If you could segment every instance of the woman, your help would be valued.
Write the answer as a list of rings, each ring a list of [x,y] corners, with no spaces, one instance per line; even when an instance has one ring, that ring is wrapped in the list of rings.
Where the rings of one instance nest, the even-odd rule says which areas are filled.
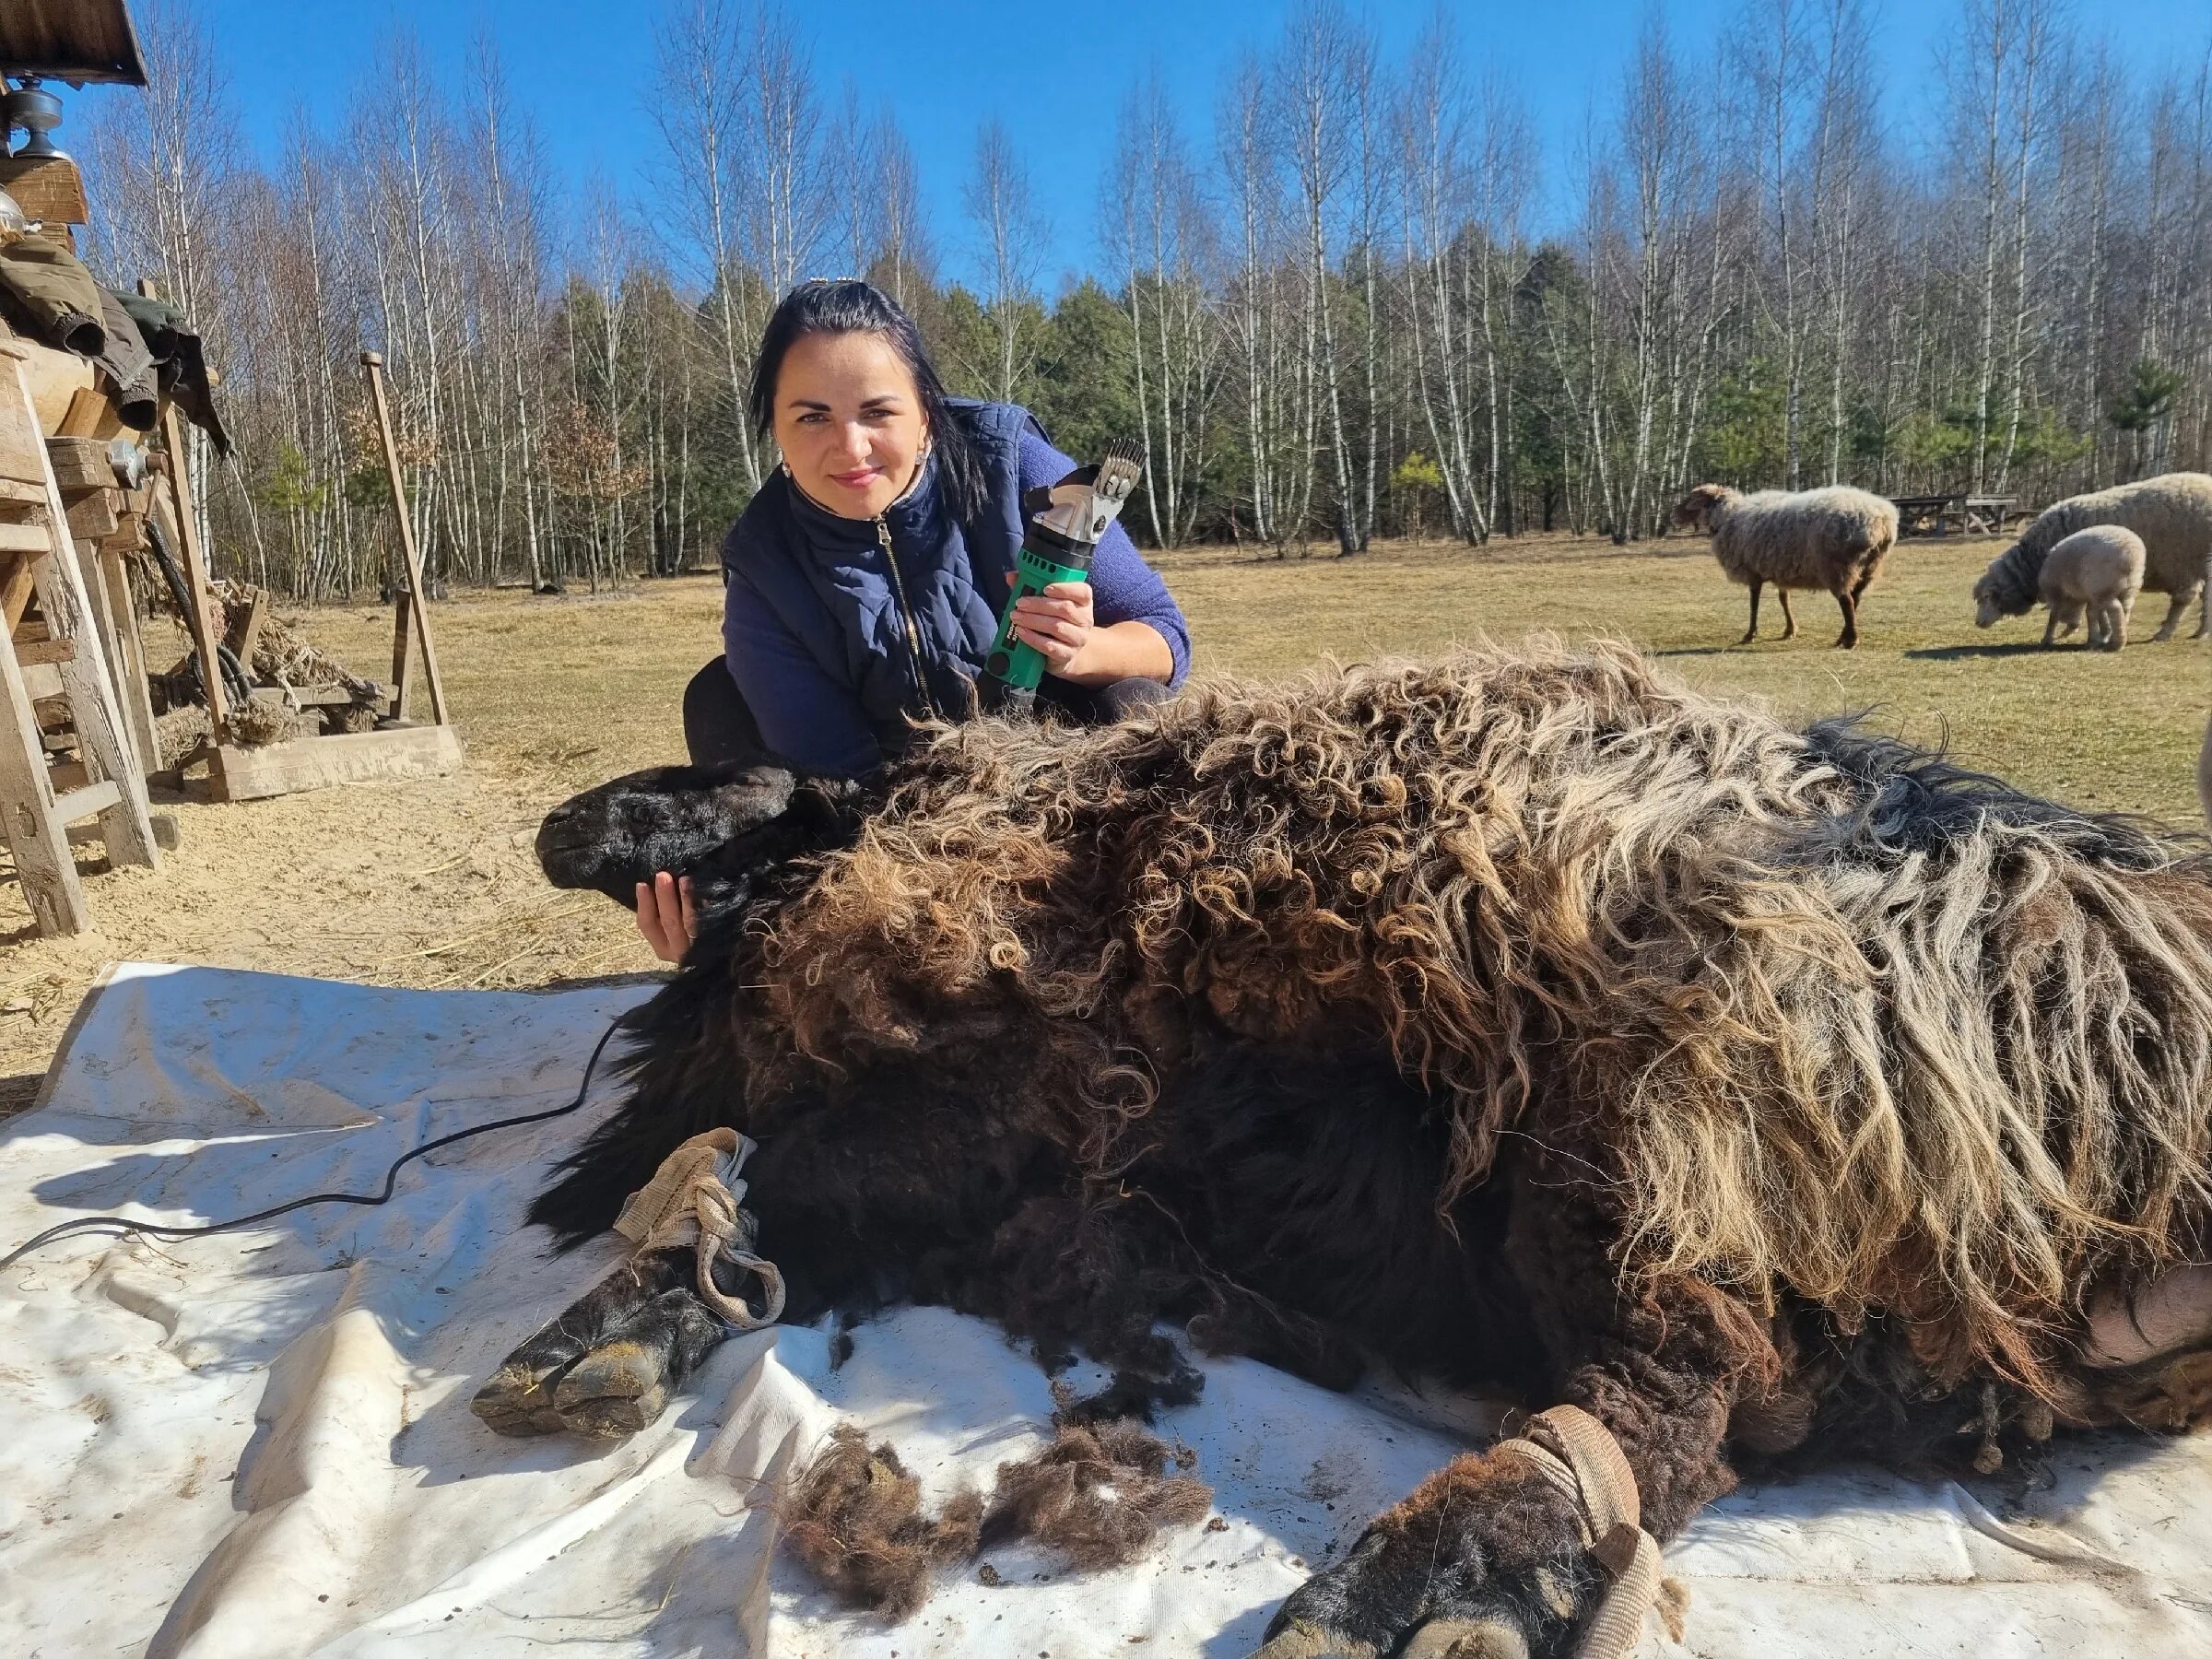
[[[865,776],[905,746],[918,721],[963,718],[974,710],[977,677],[996,630],[1026,524],[1024,492],[1055,484],[1076,463],[1052,446],[1026,409],[948,398],[910,318],[893,300],[865,281],[810,281],[786,297],[766,327],[748,398],[748,413],[763,440],[773,436],[782,461],[730,532],[722,550],[725,582],[724,653],[695,675],[683,698],[686,741],[695,765],[767,755],[814,771]],[[1188,673],[1189,632],[1176,603],[1118,524],[1097,547],[1089,582],[1055,584],[1016,605],[1016,633],[1046,662],[1040,700],[1067,719],[1109,720],[1165,696]],[[639,928],[664,960],[678,960],[692,931],[688,892],[666,875],[639,888]]]

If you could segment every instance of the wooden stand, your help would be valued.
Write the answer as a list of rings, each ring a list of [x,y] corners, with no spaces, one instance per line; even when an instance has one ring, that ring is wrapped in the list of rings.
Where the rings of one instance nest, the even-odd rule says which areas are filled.
[[[382,382],[381,356],[363,351],[362,361],[385,454],[405,566],[395,586],[392,715],[406,723],[417,689],[410,643],[418,641],[422,666],[420,681],[431,718],[429,724],[403,724],[369,732],[305,737],[251,747],[229,741],[228,705],[220,701],[213,619],[196,618],[194,639],[208,685],[218,688],[209,700],[217,738],[207,755],[208,775],[187,785],[196,794],[220,803],[258,799],[351,782],[423,778],[451,773],[464,763],[464,750],[458,734],[448,722],[444,693]],[[187,584],[204,603],[208,590],[206,568],[185,504],[189,499],[182,439],[171,409],[166,432],[171,456],[169,476],[184,551]],[[260,614],[253,610],[238,623],[231,648],[249,666]]]
[[[90,924],[69,843],[68,825],[95,818],[112,865],[160,865],[138,749],[120,712],[105,626],[106,594],[97,608],[75,548],[71,519],[40,426],[21,346],[0,339],[0,559],[10,567],[0,580],[0,605],[10,626],[0,629],[0,817],[34,921],[45,934],[79,934]],[[83,779],[58,794],[32,700],[31,670],[49,668],[75,729]],[[19,647],[12,635],[35,594],[46,636]]]

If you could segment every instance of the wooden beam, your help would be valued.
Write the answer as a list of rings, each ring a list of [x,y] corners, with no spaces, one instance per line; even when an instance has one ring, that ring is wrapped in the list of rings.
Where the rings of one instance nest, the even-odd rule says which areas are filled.
[[[119,657],[113,664],[124,723],[136,748],[142,771],[149,773],[160,767],[161,758],[150,700],[148,666],[139,616],[130,588],[122,550],[103,547],[88,556],[88,576],[104,585]],[[174,841],[161,843],[171,848]]]
[[[56,482],[65,497],[76,491],[116,488],[117,480],[106,442],[95,438],[60,436],[48,439],[46,447]]]
[[[238,657],[251,677],[253,650],[266,618],[269,597],[266,590],[256,586],[250,590],[251,594],[242,616],[229,619],[226,627],[224,644]]]
[[[398,727],[364,733],[303,738],[253,748],[227,744],[216,746],[209,756],[209,776],[204,785],[194,780],[186,787],[215,801],[231,802],[270,797],[343,783],[394,779],[420,779],[448,774],[463,765],[464,750],[457,734],[448,725]]]
[[[24,554],[0,555],[0,624],[4,624],[4,631],[11,633],[21,621],[35,590],[33,582],[31,556]]]
[[[28,218],[70,225],[89,223],[88,205],[81,174],[75,161],[65,156],[0,159],[0,187],[13,196]]]
[[[191,506],[183,423],[173,399],[165,403],[161,427],[168,461],[163,475],[172,522],[177,531],[187,587],[194,600],[193,614],[187,620],[199,661],[212,730],[219,740],[227,732],[228,704],[221,676],[217,639],[208,612],[210,590],[207,567],[199,539],[197,521]],[[158,284],[143,278],[138,285],[141,296],[158,298]]]
[[[107,441],[122,434],[124,429],[113,400],[96,385],[76,389],[57,430],[57,436]]]
[[[20,641],[16,647],[17,660],[23,665],[55,664],[74,660],[76,653],[75,642],[67,638]]]
[[[24,895],[41,934],[72,935],[85,932],[90,925],[83,891],[62,822],[53,815],[54,799],[40,730],[11,641],[0,630],[0,825],[12,854]]]
[[[67,501],[68,524],[72,538],[80,544],[97,544],[115,532],[119,524],[117,507],[122,492],[112,488],[82,491]]]
[[[428,614],[423,573],[415,541],[398,453],[385,394],[381,354],[364,349],[359,356],[371,390],[406,566],[405,593],[397,597],[404,616],[409,619],[419,640],[433,722],[442,726],[448,723],[442,683]],[[408,688],[405,656],[405,627],[395,627],[394,680],[396,685],[394,713],[405,718]]]

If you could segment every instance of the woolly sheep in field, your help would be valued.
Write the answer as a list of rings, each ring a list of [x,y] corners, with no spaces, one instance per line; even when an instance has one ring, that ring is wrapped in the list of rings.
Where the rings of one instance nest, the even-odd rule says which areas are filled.
[[[2037,603],[2041,565],[2060,541],[2082,529],[2103,524],[2122,525],[2141,536],[2147,550],[2142,589],[2171,595],[2171,608],[2153,638],[2158,642],[2171,639],[2191,602],[2206,592],[2208,574],[2212,574],[2212,477],[2200,473],[2173,473],[2062,500],[2044,510],[1984,571],[1973,587],[1978,624],[1987,627],[2001,617],[2023,614]],[[2212,615],[2203,615],[2193,638],[2212,636]]]
[[[2039,594],[2050,611],[2042,645],[2049,649],[2056,639],[2072,634],[2087,612],[2088,620],[2088,647],[2118,651],[2124,646],[2127,620],[2143,582],[2146,556],[2144,541],[2136,533],[2120,525],[2099,525],[2073,534],[2057,544],[2045,560],[2039,579]]]
[[[1770,490],[1747,495],[1724,486],[1707,484],[1693,488],[1674,512],[1675,524],[1711,531],[1715,557],[1730,579],[1749,588],[1749,623],[1741,643],[1756,640],[1762,586],[1771,582],[1778,589],[1785,619],[1784,641],[1794,636],[1795,625],[1788,599],[1791,589],[1825,590],[1835,595],[1844,620],[1836,646],[1847,650],[1857,644],[1857,603],[1880,569],[1899,532],[1899,512],[1890,500],[1851,487],[1830,487],[1798,492]]]

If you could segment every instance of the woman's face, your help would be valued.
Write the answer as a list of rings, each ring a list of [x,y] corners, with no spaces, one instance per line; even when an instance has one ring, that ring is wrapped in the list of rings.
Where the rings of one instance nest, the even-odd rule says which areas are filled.
[[[870,520],[886,511],[908,488],[925,449],[926,429],[915,380],[887,337],[875,333],[805,334],[790,347],[778,371],[773,432],[795,482],[814,500],[840,516]]]

